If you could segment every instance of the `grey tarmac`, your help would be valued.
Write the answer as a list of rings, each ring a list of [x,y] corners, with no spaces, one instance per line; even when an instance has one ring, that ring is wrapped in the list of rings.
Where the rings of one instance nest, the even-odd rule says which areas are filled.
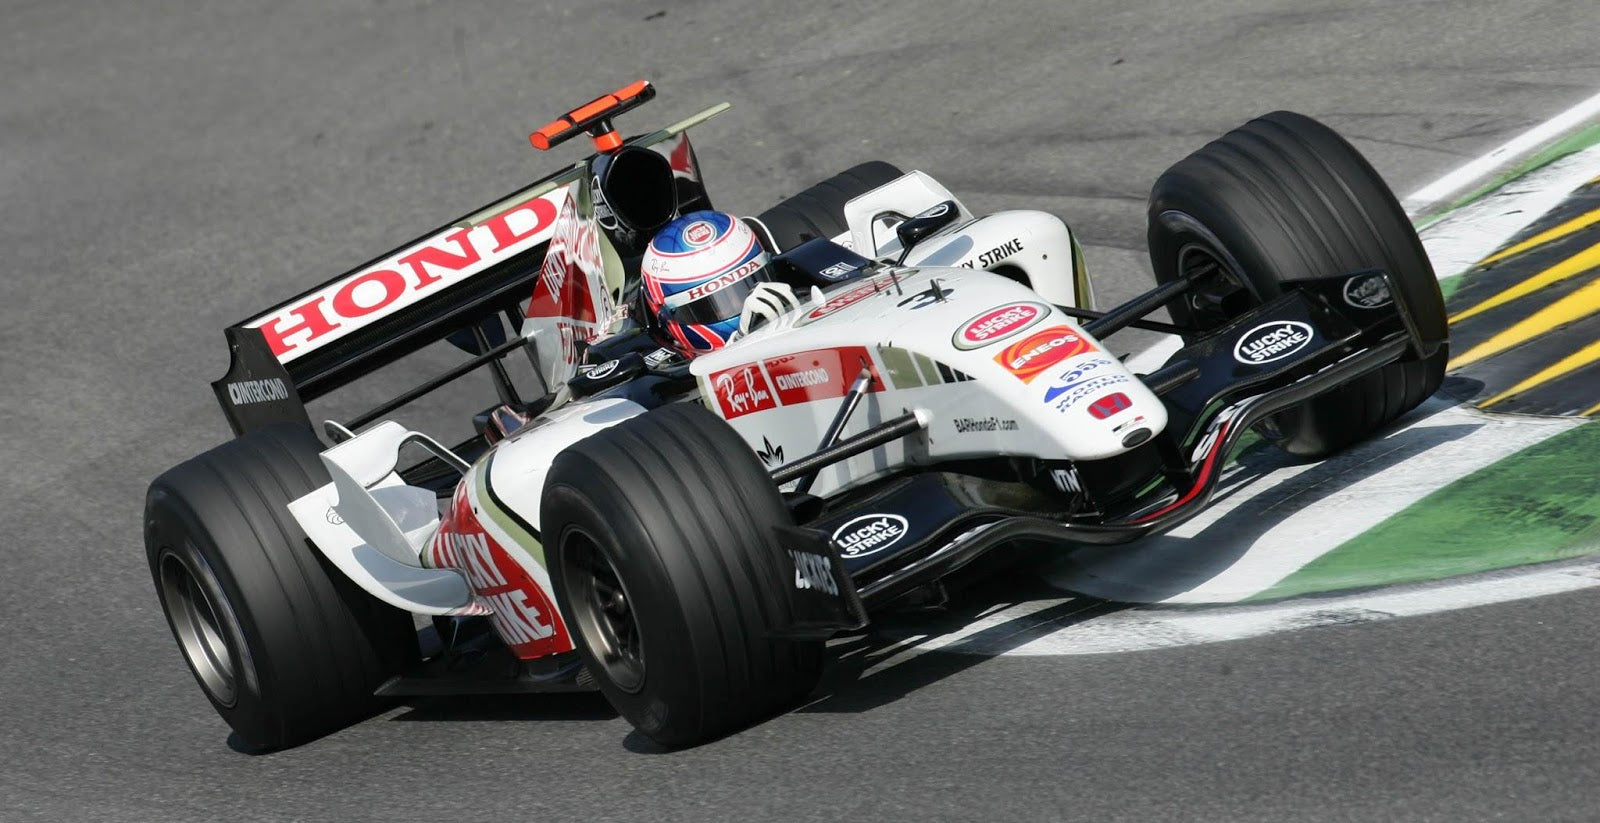
[[[527,147],[526,132],[592,96],[648,76],[662,96],[626,122],[641,130],[727,99],[736,107],[695,134],[701,161],[722,207],[747,214],[857,161],[879,158],[932,173],[980,211],[1025,206],[1058,212],[1078,230],[1104,304],[1149,285],[1142,212],[1149,183],[1170,163],[1253,115],[1284,107],[1319,116],[1349,136],[1403,195],[1600,89],[1600,17],[1570,0],[1084,0],[1080,2],[510,2],[12,2],[0,3],[0,313],[0,434],[9,469],[0,479],[8,553],[0,593],[13,619],[0,665],[0,821],[805,820],[1586,820],[1600,815],[1600,715],[1595,710],[1600,598],[1583,592],[1444,614],[1170,650],[1057,659],[927,653],[873,668],[891,649],[872,639],[847,642],[813,705],[714,744],[668,755],[649,748],[594,695],[413,704],[300,749],[260,757],[237,753],[183,665],[158,609],[140,543],[143,488],[156,473],[226,437],[207,383],[225,370],[222,328],[578,157],[574,146],[541,157]],[[407,424],[457,434],[488,389],[472,383],[463,396],[405,415]],[[408,375],[389,369],[312,412],[337,418],[393,392]],[[1001,581],[968,595],[957,608],[973,613],[1039,594],[1024,581]],[[1089,621],[1115,606],[1071,601],[1057,608]]]

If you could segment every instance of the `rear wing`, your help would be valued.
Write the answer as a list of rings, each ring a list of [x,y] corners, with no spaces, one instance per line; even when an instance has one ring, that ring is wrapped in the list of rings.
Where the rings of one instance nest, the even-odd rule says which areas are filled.
[[[503,315],[518,332],[572,185],[586,183],[593,156],[376,257],[347,272],[224,329],[230,349],[230,369],[211,385],[225,416],[236,434],[277,422],[310,422],[303,405],[445,337],[478,356],[379,407],[385,412],[524,346],[522,341],[501,342],[485,324]],[[686,129],[728,109],[725,102],[661,130],[626,140],[626,145],[648,148],[668,159],[679,210],[710,208]],[[354,428],[373,419],[370,412],[349,425]]]
[[[559,182],[575,169],[552,176],[503,199],[477,214],[463,217],[225,330],[231,357],[229,372],[212,386],[224,414],[236,434],[275,422],[309,422],[302,402],[312,400],[453,333],[476,326],[498,313],[508,313],[517,320],[538,276],[558,210],[567,193]]]

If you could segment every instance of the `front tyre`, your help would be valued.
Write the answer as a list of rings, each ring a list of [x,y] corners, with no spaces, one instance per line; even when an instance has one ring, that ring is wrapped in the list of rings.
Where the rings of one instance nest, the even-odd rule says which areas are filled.
[[[1191,154],[1157,179],[1149,201],[1148,245],[1158,283],[1198,274],[1199,287],[1170,307],[1176,322],[1203,329],[1216,327],[1283,292],[1283,281],[1377,268],[1388,272],[1431,354],[1403,359],[1268,419],[1262,431],[1289,453],[1321,457],[1361,440],[1421,403],[1441,385],[1448,356],[1446,315],[1437,280],[1416,232],[1389,188],[1361,155],[1333,130],[1307,116],[1278,111],[1250,122]]]
[[[307,427],[280,425],[254,431],[168,470],[150,485],[145,508],[145,542],[151,571],[168,623],[194,676],[215,709],[239,736],[255,748],[270,750],[296,745],[363,719],[382,706],[372,691],[416,658],[416,635],[410,616],[372,598],[327,563],[288,512],[287,503],[329,482],[318,456],[323,447]]]
[[[822,642],[775,639],[771,631],[780,606],[764,598],[762,581],[782,574],[773,528],[793,524],[788,510],[756,456],[727,424],[699,405],[678,402],[638,416],[577,443],[555,457],[542,499],[543,536],[558,606],[568,620],[585,663],[611,704],[644,735],[668,747],[702,743],[788,707],[815,687],[822,668]]]

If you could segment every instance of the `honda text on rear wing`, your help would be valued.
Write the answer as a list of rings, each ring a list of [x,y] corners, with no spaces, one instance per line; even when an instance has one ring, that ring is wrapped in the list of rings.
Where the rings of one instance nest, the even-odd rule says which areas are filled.
[[[529,135],[533,146],[543,151],[586,133],[597,151],[587,158],[226,329],[231,361],[227,374],[211,386],[235,434],[280,422],[310,423],[304,404],[429,344],[447,339],[473,357],[344,423],[346,430],[357,428],[480,367],[490,365],[503,403],[521,404],[500,359],[523,349],[548,387],[570,375],[582,345],[619,313],[614,311],[637,276],[637,263],[653,231],[678,214],[711,207],[686,130],[728,109],[725,102],[657,131],[625,139],[613,128],[612,119],[654,98],[655,89],[643,80],[578,107]],[[515,334],[507,341],[501,317]]]

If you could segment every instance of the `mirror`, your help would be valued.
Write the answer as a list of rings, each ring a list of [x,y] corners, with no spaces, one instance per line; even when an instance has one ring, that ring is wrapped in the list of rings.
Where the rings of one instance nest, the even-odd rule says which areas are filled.
[[[956,219],[960,213],[954,200],[946,200],[900,223],[896,228],[896,233],[903,249],[897,263],[903,262],[910,251],[916,244],[946,227]]]

